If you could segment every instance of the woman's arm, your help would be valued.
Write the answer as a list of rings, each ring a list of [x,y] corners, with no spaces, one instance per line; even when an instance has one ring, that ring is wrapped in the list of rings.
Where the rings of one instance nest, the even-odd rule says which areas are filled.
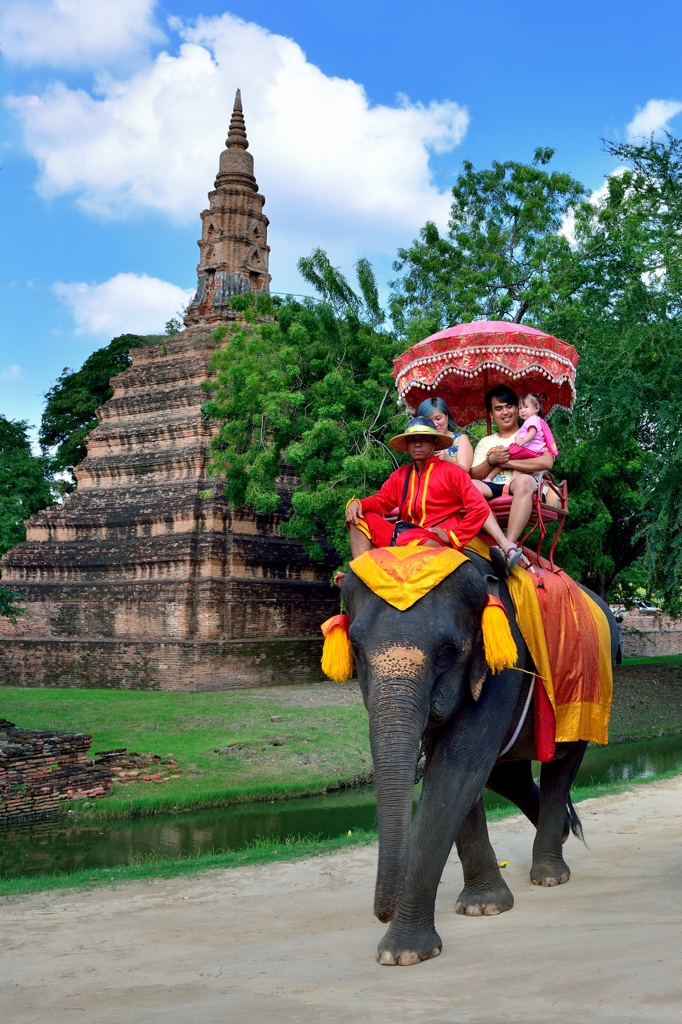
[[[466,435],[462,433],[459,438],[457,456],[457,463],[466,473],[470,474],[473,458],[473,451],[470,440]]]

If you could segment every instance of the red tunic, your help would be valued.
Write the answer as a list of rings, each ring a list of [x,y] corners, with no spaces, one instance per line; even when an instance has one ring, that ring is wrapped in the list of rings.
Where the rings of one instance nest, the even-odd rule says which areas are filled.
[[[358,526],[372,541],[375,546],[389,546],[393,531],[393,524],[382,518],[401,504],[407,474],[409,478],[405,499],[400,510],[400,518],[424,528],[404,531],[398,539],[398,544],[421,543],[427,539],[438,539],[428,529],[437,526],[445,530],[453,547],[462,548],[477,534],[488,517],[490,510],[487,503],[470,478],[458,465],[431,456],[418,474],[415,466],[402,467],[394,472],[375,495],[360,500],[364,519],[358,519]]]

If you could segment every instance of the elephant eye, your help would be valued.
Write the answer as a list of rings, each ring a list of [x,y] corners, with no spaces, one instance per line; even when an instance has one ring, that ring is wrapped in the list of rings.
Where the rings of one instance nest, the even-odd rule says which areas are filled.
[[[438,675],[442,674],[451,668],[457,656],[456,648],[453,645],[449,644],[442,647],[434,659],[434,667]]]

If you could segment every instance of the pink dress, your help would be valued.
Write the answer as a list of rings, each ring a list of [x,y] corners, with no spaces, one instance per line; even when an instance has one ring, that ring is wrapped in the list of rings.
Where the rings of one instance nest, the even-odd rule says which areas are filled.
[[[559,454],[551,431],[546,421],[539,416],[533,415],[527,418],[509,446],[509,452],[512,459],[534,458],[548,451],[555,457]],[[531,440],[526,440],[528,432],[531,427],[535,427],[537,432]]]

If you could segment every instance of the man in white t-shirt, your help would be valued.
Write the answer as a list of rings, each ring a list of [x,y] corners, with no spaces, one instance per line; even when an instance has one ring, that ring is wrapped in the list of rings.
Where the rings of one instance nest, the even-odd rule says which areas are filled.
[[[470,477],[487,500],[509,493],[513,497],[506,534],[509,541],[517,543],[530,517],[532,509],[532,498],[537,486],[534,474],[551,469],[555,459],[548,450],[532,459],[511,460],[508,449],[518,431],[518,396],[512,389],[504,385],[498,385],[485,394],[485,405],[498,432],[481,439],[475,447]],[[512,476],[512,470],[519,471],[520,475]]]

